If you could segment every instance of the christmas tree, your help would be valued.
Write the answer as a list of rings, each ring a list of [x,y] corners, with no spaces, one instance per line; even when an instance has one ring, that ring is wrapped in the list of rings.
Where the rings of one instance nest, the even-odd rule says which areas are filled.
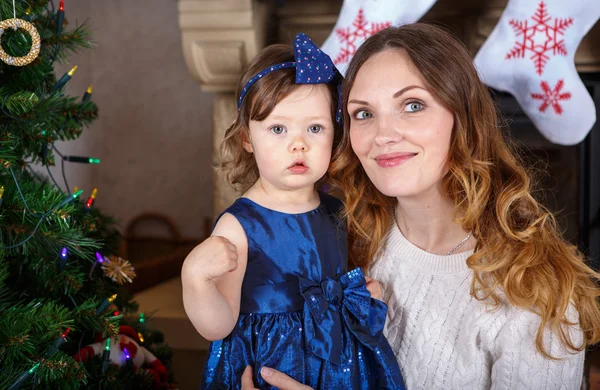
[[[63,164],[75,163],[98,164],[100,160],[87,156],[63,155],[55,145],[55,141],[75,140],[97,116],[97,108],[93,101],[91,87],[80,97],[67,96],[64,89],[77,67],[57,78],[53,69],[57,62],[66,62],[68,55],[92,47],[87,24],[71,28],[67,25],[63,0],[58,5],[48,0],[1,0],[0,5],[0,343],[0,389],[36,388],[69,389],[84,388],[119,389],[168,388],[173,380],[170,370],[170,350],[163,342],[162,333],[148,328],[145,315],[127,316],[137,310],[137,306],[123,286],[136,276],[132,265],[116,255],[120,237],[111,220],[94,207],[96,189],[83,196],[81,190],[69,190]],[[61,189],[50,169],[59,160],[63,168],[63,178],[66,189]]]

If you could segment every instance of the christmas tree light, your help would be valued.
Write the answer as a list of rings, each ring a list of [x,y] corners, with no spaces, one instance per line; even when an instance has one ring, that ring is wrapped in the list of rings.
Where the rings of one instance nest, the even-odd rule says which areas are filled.
[[[89,101],[91,97],[93,88],[92,89],[92,85],[90,85],[87,89],[82,98],[82,102],[85,103]]]
[[[94,200],[95,202],[97,192],[97,188],[94,188],[91,195],[88,199],[86,203],[86,208],[89,209],[93,206]]]
[[[104,262],[104,256],[98,252],[95,253],[95,254],[97,261],[97,262],[101,263]]]
[[[56,22],[57,24],[57,37],[61,35],[64,21],[64,0],[60,0],[59,7],[58,9]]]
[[[144,338],[141,332],[137,332],[138,337],[140,342],[143,343],[144,343]]]
[[[98,164],[100,163],[100,159],[87,157],[79,156],[65,156],[64,155],[63,160],[71,162],[83,163],[92,164]]]
[[[48,149],[48,144],[49,143],[45,142],[42,144],[42,148],[39,155],[42,160],[43,164],[44,162],[45,164],[47,155]],[[46,137],[47,132],[44,130],[42,130],[41,134],[43,139]]]
[[[48,351],[46,352],[46,356],[48,357],[52,357],[58,350],[66,340],[67,335],[71,332],[71,328],[67,328],[66,331],[61,334],[57,339],[53,345],[49,347]]]
[[[89,275],[90,280],[96,267],[98,264],[102,264],[105,260],[107,260],[101,253],[97,252],[95,254],[96,260],[90,270]]]
[[[39,367],[41,363],[37,362],[32,368],[25,372],[20,376],[17,379],[7,390],[16,390],[20,388],[35,372]]]
[[[111,303],[116,299],[117,295],[118,294],[115,294],[110,297],[106,299],[101,303],[97,309],[96,314],[98,315],[104,312],[110,303]]]
[[[84,190],[79,190],[73,194],[66,197],[58,206],[53,209],[56,210],[57,210],[61,208],[67,204],[72,202],[80,196],[83,191]]]
[[[126,365],[129,369],[133,369],[134,368],[132,359],[131,358],[129,351],[128,352],[127,348],[123,348],[126,364]]]
[[[61,89],[71,78],[77,69],[78,65],[75,65],[71,70],[63,75],[57,82],[54,87],[54,91]]]
[[[60,269],[61,271],[64,269],[68,255],[68,249],[67,247],[63,247],[60,253]]]
[[[110,360],[110,351],[111,345],[110,347],[111,342],[111,338],[110,337],[106,339],[105,347],[103,351],[102,362],[102,373],[105,373],[109,366]]]
[[[0,207],[2,206],[3,198],[4,190],[4,186],[3,184],[0,188]]]

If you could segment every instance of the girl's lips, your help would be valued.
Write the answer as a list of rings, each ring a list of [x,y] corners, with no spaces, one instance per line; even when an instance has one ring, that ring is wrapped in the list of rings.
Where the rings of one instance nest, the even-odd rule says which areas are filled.
[[[388,154],[380,155],[375,158],[378,165],[384,168],[388,168],[397,166],[407,161],[417,155],[417,153],[392,153]]]
[[[293,165],[289,167],[288,170],[294,174],[302,174],[308,171],[308,167],[304,165]]]

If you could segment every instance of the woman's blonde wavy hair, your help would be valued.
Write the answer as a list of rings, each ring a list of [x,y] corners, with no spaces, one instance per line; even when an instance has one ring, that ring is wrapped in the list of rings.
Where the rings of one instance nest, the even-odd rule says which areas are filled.
[[[367,39],[357,51],[348,68],[343,88],[344,130],[340,144],[334,156],[330,174],[343,196],[348,221],[350,262],[365,269],[371,264],[383,242],[393,218],[393,209],[398,200],[383,195],[372,184],[351,147],[349,133],[351,119],[347,111],[348,97],[357,73],[365,62],[376,53],[386,50],[402,50],[406,52],[432,92],[454,113],[454,125],[447,163],[449,171],[440,184],[443,191],[455,204],[454,220],[466,231],[471,231],[477,242],[474,254],[466,261],[474,273],[470,294],[481,301],[486,300],[495,308],[502,302],[498,291],[503,290],[506,298],[512,305],[534,311],[542,318],[536,337],[536,347],[545,357],[552,358],[543,346],[543,329],[547,326],[559,336],[562,344],[571,352],[582,351],[586,346],[600,341],[600,312],[598,304],[599,289],[596,284],[600,276],[586,265],[582,255],[576,247],[561,239],[554,216],[532,196],[532,180],[513,149],[502,135],[493,101],[488,90],[479,79],[468,51],[456,38],[441,28],[421,23],[383,30]],[[579,322],[584,334],[583,344],[577,346],[571,338],[567,327],[575,325],[566,318],[566,311],[571,302],[579,312]]]
[[[253,154],[246,151],[243,145],[244,141],[249,139],[249,125],[251,120],[261,121],[267,118],[278,103],[301,85],[296,83],[296,68],[283,68],[268,73],[255,82],[248,90],[241,105],[234,122],[227,130],[220,147],[221,159],[216,168],[223,171],[227,180],[238,192],[242,193],[252,186],[258,179],[259,171]],[[242,90],[251,78],[268,67],[285,62],[295,62],[293,46],[284,44],[274,44],[267,47],[253,59],[244,72],[237,84],[236,97],[239,97]],[[341,132],[335,120],[339,100],[336,86],[330,83],[327,86],[331,99],[331,112],[334,129],[334,150],[341,137]],[[320,181],[318,185],[325,184],[327,177]]]

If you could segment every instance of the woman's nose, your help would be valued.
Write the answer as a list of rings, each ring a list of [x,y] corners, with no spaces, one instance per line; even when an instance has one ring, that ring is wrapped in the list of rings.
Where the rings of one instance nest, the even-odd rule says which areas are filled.
[[[380,117],[377,123],[378,129],[375,138],[375,143],[379,146],[383,146],[392,143],[400,142],[403,138],[403,133],[404,133],[400,124],[392,118]]]

